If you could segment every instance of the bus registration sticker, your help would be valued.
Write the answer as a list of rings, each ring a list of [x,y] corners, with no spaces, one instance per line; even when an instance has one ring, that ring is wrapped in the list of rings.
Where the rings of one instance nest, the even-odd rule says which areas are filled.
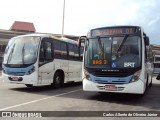
[[[114,85],[108,84],[110,85],[105,85],[104,89],[107,90],[113,90],[113,91],[117,90],[116,86]]]

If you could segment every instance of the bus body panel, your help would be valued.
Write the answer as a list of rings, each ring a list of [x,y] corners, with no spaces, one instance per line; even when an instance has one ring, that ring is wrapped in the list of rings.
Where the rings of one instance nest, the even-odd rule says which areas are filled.
[[[140,80],[139,80],[136,82],[125,84],[121,85],[117,84],[114,84],[117,89],[118,90],[105,90],[105,85],[113,85],[111,84],[101,84],[95,83],[91,81],[84,79],[83,80],[83,90],[85,91],[89,91],[104,92],[110,92],[125,93],[130,93],[139,94],[143,94],[144,92],[144,87],[145,89],[144,82]]]
[[[81,79],[80,75],[81,77],[81,64],[83,64],[77,61],[69,61],[69,72],[68,70],[69,78],[70,80],[68,81],[80,81]]]
[[[77,81],[81,81],[81,62],[75,61],[71,61],[59,59],[54,59],[54,61],[49,63],[45,64],[38,68],[38,74],[37,72],[30,74],[32,75],[18,76],[15,77],[22,77],[24,79],[21,81],[11,81],[7,78],[9,77],[13,77],[15,76],[9,75],[8,75],[2,72],[2,77],[3,75],[4,82],[12,83],[23,84],[32,84],[34,86],[47,85],[51,85],[49,84],[53,83],[53,79],[56,71],[61,70],[63,71],[65,75],[64,80],[65,83],[72,81],[79,82]]]
[[[69,68],[68,60],[56,59],[54,59],[54,66],[53,70],[54,68],[54,73],[53,73],[54,75],[57,70],[62,70],[64,73],[64,78],[65,80],[64,81],[65,83],[69,81],[68,68],[69,70],[68,66]],[[53,74],[52,81],[53,83],[53,78],[54,76]]]
[[[40,81],[39,85],[40,84],[51,84],[53,81],[53,62],[48,62],[50,63],[47,63],[39,67],[38,70],[39,76],[38,81]]]

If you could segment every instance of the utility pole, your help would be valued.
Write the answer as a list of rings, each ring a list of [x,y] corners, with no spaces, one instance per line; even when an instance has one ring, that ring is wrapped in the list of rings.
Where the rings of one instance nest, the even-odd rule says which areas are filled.
[[[62,39],[64,36],[64,24],[65,12],[65,0],[64,0],[63,5],[63,12],[62,25]]]

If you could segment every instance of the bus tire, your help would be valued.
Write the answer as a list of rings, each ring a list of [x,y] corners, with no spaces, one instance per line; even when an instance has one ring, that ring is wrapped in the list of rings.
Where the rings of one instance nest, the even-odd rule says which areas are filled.
[[[149,83],[149,87],[152,87],[152,75],[151,77],[151,82]]]
[[[31,84],[24,84],[28,87],[33,87],[33,85]]]
[[[54,76],[53,82],[52,86],[57,89],[61,87],[62,87],[62,86],[64,82],[64,80],[62,79],[64,79],[62,74],[60,73],[62,72],[56,72]]]
[[[148,89],[148,73],[147,75],[147,79],[145,87],[144,93],[140,94],[136,94],[140,97],[143,97],[146,93]]]
[[[143,95],[145,95],[148,89],[148,78],[149,78],[147,73],[147,79],[145,89]]]

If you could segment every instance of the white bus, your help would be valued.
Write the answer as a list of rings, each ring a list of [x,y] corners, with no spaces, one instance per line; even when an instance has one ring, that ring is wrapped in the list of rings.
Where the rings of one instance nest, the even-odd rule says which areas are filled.
[[[4,82],[14,83],[21,84],[25,84],[27,87],[45,85],[51,85],[56,88],[62,87],[63,83],[65,83],[75,81],[81,81],[81,74],[82,54],[83,50],[79,49],[78,44],[78,42],[67,38],[60,38],[47,34],[31,34],[27,35],[24,35],[15,37],[10,40],[7,46],[4,54],[4,58],[2,66],[3,69],[2,76]]]
[[[106,92],[129,93],[133,93],[143,95],[150,84],[151,87],[152,83],[153,61],[152,59],[153,57],[150,50],[149,43],[149,39],[146,35],[141,27],[137,26],[115,26],[113,27],[108,27],[98,28],[90,30],[86,37],[84,36],[80,37],[79,41],[79,45],[84,42],[85,45],[84,50],[83,64],[82,68],[83,90],[86,91],[96,91],[101,93]]]

